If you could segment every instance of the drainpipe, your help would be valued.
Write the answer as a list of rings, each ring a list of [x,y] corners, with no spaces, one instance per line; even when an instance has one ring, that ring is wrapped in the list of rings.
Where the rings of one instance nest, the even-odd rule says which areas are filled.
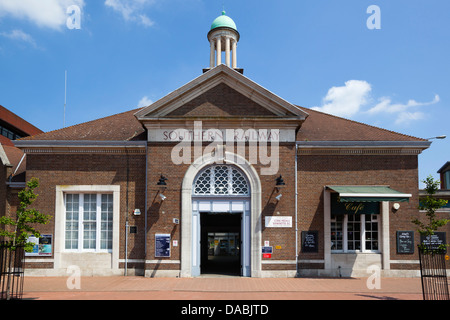
[[[124,276],[127,276],[128,253],[128,238],[129,220],[128,215],[129,217],[129,160],[128,151],[129,150],[125,149],[126,153],[127,163],[126,180],[127,178],[126,185],[126,214],[125,235],[125,261]]]
[[[127,259],[128,253],[128,248],[127,250],[128,244],[128,232],[129,224],[128,217],[128,213],[127,211],[127,215],[125,227],[126,231],[125,229],[125,261],[124,276],[127,276],[127,271],[128,257]]]
[[[297,178],[298,180],[298,175],[297,171],[298,171],[297,165],[298,159],[297,161],[298,155],[298,146],[296,142],[295,147],[295,162],[294,160],[295,166],[294,170],[295,182],[295,240],[296,260],[296,277],[300,276],[299,275],[299,269],[298,264],[299,260],[298,247],[298,212],[297,214],[298,206],[298,183]]]
[[[148,210],[148,141],[146,144],[146,152],[145,179],[145,207],[144,211],[145,217],[144,216],[145,223],[144,221],[145,228],[144,233],[145,231],[144,248],[144,277],[145,275],[146,264],[147,256],[147,239],[148,233],[147,228],[148,220],[147,216]]]

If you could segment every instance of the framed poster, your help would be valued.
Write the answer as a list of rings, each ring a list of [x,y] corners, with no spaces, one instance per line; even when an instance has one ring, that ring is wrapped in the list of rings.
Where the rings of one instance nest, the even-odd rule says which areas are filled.
[[[265,258],[270,259],[272,256],[273,251],[273,247],[269,246],[263,246],[262,248],[262,252],[263,258]]]
[[[25,256],[52,256],[52,239],[53,235],[43,234],[40,238],[34,237],[36,236],[30,236],[27,241],[33,243],[33,251],[31,252],[27,252],[26,251]]]
[[[262,249],[262,254],[272,254],[273,252],[273,247],[271,246],[263,246]]]
[[[171,235],[169,234],[155,234],[155,257],[170,257],[171,241]]]

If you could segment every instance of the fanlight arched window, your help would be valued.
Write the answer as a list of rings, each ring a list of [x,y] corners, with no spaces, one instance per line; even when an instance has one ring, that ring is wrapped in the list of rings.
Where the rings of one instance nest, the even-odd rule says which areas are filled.
[[[247,180],[240,170],[235,167],[227,165],[213,165],[202,170],[198,175],[194,183],[193,190],[193,195],[227,195],[248,196],[250,193],[250,189]]]

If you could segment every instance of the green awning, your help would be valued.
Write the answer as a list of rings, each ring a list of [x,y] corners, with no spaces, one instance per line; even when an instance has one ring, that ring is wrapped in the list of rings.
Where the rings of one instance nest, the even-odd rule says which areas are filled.
[[[404,202],[408,202],[412,195],[403,193],[386,186],[326,186],[330,189],[338,193],[339,195],[340,202],[379,202],[383,201]]]

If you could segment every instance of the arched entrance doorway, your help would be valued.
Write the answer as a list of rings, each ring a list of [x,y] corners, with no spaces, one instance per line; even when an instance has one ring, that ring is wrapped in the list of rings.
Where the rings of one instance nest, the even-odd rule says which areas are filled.
[[[208,271],[208,267],[214,267],[210,262],[208,265],[208,253],[214,254],[214,249],[219,258],[222,254],[234,253],[234,268],[228,270],[236,274],[248,277],[261,277],[261,256],[260,252],[261,240],[261,184],[256,171],[250,163],[238,155],[226,151],[223,159],[218,159],[210,155],[205,155],[194,162],[187,171],[183,180],[182,192],[181,247],[181,277],[194,277]],[[212,272],[222,273],[221,271],[213,268]]]
[[[233,165],[209,165],[198,173],[193,184],[192,197],[193,231],[192,237],[193,253],[192,275],[197,276],[201,274],[219,274],[249,276],[250,272],[250,193],[250,187],[247,179],[240,169]]]

